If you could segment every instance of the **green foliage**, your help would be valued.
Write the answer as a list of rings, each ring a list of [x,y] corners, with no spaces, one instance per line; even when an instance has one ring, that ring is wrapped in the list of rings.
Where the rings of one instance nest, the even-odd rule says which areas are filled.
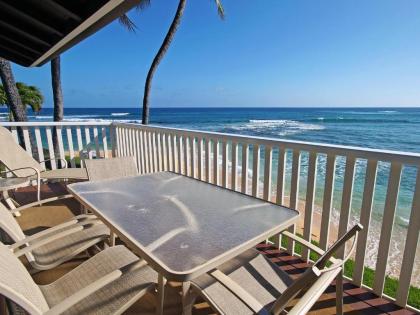
[[[42,108],[44,102],[44,98],[39,88],[35,86],[30,86],[25,84],[21,82],[17,82],[16,85],[23,104],[26,106],[31,107],[32,111],[39,112]],[[0,83],[0,106],[8,106],[6,94],[4,88]]]

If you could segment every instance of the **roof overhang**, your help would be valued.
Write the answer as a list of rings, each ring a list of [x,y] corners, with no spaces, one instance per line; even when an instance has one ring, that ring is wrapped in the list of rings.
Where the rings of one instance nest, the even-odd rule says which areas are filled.
[[[105,26],[141,2],[141,0],[20,0],[0,0],[0,13],[2,17],[0,21],[0,56],[11,61],[24,66],[39,66],[49,61]]]

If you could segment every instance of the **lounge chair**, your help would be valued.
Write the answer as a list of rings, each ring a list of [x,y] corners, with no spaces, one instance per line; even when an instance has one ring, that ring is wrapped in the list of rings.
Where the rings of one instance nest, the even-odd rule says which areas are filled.
[[[156,286],[157,274],[145,263],[123,246],[110,247],[94,256],[49,285],[37,285],[19,260],[8,247],[0,243],[0,294],[14,302],[32,315],[75,314],[120,314],[126,310],[147,292],[153,290]]]
[[[51,161],[51,159],[39,162],[37,161],[18,144],[15,141],[10,131],[4,127],[0,127],[0,141],[2,148],[0,151],[0,160],[8,169],[11,172],[18,177],[30,177],[37,181],[38,189],[38,200],[40,200],[40,185],[41,180],[60,180],[64,179],[75,180],[87,180],[87,174],[85,169],[79,168],[67,168],[67,160],[56,158],[56,160],[60,160],[64,168],[52,170],[46,170],[41,163]]]
[[[26,236],[12,214],[16,212],[21,212],[32,207],[61,199],[72,197],[70,194],[65,196],[46,199],[40,202],[35,202],[10,211],[0,201],[0,228],[11,238],[13,242],[9,247],[17,256],[25,255],[34,271],[51,269],[65,262],[82,253],[92,247],[104,241],[109,237],[110,233],[109,229],[94,215],[79,215],[61,224],[47,229],[30,236]]]
[[[118,178],[129,176],[133,176],[138,175],[138,171],[134,157],[118,157],[116,158],[100,159],[96,159],[86,160],[85,162],[88,178],[91,181],[103,180],[107,179]]]
[[[312,244],[288,232],[283,232],[286,236],[295,240],[321,256],[318,260],[301,275],[297,280],[293,280],[289,275],[256,250],[249,250],[212,271],[191,281],[190,289],[184,302],[185,313],[190,314],[196,297],[200,295],[218,312],[222,314],[282,314],[289,302],[295,298],[299,293],[303,294],[295,305],[289,310],[287,314],[306,314],[334,279],[342,276],[343,263],[349,258],[355,247],[358,232],[362,229],[362,225],[356,225],[351,229],[325,252]],[[339,259],[333,258],[334,253],[349,240],[354,237],[352,248],[345,259]],[[337,313],[342,313],[342,290],[341,281],[337,281]],[[328,263],[332,264],[326,267]]]

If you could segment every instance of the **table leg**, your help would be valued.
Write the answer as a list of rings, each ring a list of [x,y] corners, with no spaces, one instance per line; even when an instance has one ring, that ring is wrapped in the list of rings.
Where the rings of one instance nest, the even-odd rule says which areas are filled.
[[[166,283],[166,279],[160,274],[158,276],[158,292],[157,307],[157,315],[163,315],[164,305],[165,287]]]
[[[193,301],[189,293],[190,289],[190,282],[183,282],[182,285],[182,299],[183,315],[191,315],[192,313]]]

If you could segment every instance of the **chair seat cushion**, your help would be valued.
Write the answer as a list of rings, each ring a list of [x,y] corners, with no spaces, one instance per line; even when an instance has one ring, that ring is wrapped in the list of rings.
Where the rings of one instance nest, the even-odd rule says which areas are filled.
[[[256,250],[252,249],[216,268],[228,276],[248,293],[264,306],[268,308],[293,282],[289,275],[283,271]],[[254,314],[254,312],[226,287],[209,274],[206,274],[192,281],[192,285],[197,288],[214,307],[225,314]]]
[[[63,260],[67,260],[79,253],[80,253],[102,240],[110,234],[109,230],[103,223],[95,224],[95,225],[48,243],[32,251],[32,255],[34,256],[37,267],[45,266],[47,268],[51,265],[62,262]],[[56,232],[59,233],[71,228],[73,226],[69,226]]]
[[[44,179],[63,179],[82,180],[88,180],[88,176],[85,168],[68,168],[66,169],[58,169],[41,172],[41,178]]]
[[[49,306],[52,307],[83,288],[111,272],[140,259],[123,246],[114,246],[99,253],[83,263],[53,283],[48,285],[40,286]],[[119,278],[78,303],[63,314],[113,314],[121,309],[129,302],[137,298],[149,288],[155,284],[157,280],[157,273],[147,265],[145,265],[133,271],[130,271],[124,274]]]

